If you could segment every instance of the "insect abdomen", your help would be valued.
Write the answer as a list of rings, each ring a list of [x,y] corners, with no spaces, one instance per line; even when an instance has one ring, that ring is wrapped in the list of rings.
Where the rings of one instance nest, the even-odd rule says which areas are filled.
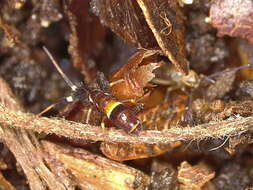
[[[137,134],[142,130],[142,126],[141,121],[137,118],[135,113],[130,109],[122,104],[119,104],[112,110],[109,118],[114,124],[114,125],[123,129],[127,132],[133,134]]]
[[[142,129],[141,121],[137,118],[135,113],[129,108],[125,106],[120,102],[115,99],[114,97],[109,94],[104,93],[101,91],[94,91],[90,92],[90,98],[99,109],[107,115],[108,119],[110,119],[115,126],[124,130],[128,133],[134,134],[138,134]]]

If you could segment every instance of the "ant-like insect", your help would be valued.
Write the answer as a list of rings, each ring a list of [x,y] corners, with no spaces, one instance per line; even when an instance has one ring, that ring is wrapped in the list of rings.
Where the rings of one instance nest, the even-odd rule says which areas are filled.
[[[64,102],[72,102],[75,100],[80,100],[84,102],[89,102],[95,105],[98,109],[100,111],[105,114],[110,121],[117,127],[122,129],[129,134],[137,135],[141,131],[143,127],[141,121],[137,117],[135,112],[130,108],[126,106],[121,102],[117,100],[114,96],[110,94],[109,89],[110,85],[103,74],[104,73],[98,72],[96,82],[91,85],[88,85],[84,83],[80,85],[75,85],[66,75],[59,66],[56,61],[46,47],[43,46],[43,49],[50,59],[54,65],[57,70],[68,85],[72,89],[73,95],[66,97],[60,101],[48,107],[39,114],[40,115],[46,112],[52,108],[57,104]]]

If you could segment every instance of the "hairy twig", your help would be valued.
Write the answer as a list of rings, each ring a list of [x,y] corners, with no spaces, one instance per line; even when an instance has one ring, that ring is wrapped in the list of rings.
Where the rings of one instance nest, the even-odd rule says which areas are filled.
[[[239,117],[234,119],[209,123],[200,125],[193,127],[185,127],[183,128],[179,126],[173,127],[171,129],[162,131],[145,131],[141,132],[139,136],[131,136],[127,134],[120,130],[108,129],[103,129],[97,126],[92,126],[90,125],[67,121],[63,119],[39,117],[33,114],[26,113],[19,111],[10,110],[3,105],[0,105],[0,123],[9,126],[22,129],[27,129],[35,131],[40,133],[51,134],[53,133],[59,136],[64,136],[73,139],[87,139],[95,141],[116,142],[141,143],[153,144],[156,143],[166,143],[183,140],[187,141],[190,140],[200,140],[206,138],[219,138],[230,135],[231,136],[235,135],[239,135],[251,129],[253,124],[253,116],[242,118],[244,117]]]

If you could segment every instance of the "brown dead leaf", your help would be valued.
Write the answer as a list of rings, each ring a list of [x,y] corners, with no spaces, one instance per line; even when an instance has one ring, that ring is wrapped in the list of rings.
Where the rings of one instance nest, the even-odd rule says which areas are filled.
[[[212,1],[212,3],[210,11],[210,22],[213,26],[214,27],[218,29],[218,36],[223,37],[221,36],[228,35],[234,37],[239,37],[248,39],[251,42],[253,42],[253,1],[251,0],[214,0],[216,1]]]
[[[106,157],[110,158],[110,159],[119,161],[130,160],[138,159],[143,158],[147,158],[157,156],[169,151],[170,151],[177,147],[181,145],[181,141],[176,141],[178,142],[174,142],[167,144],[141,144],[121,143],[104,143],[106,142],[101,143],[100,149]]]
[[[184,41],[184,26],[183,19],[184,17],[181,11],[177,1],[173,0],[165,1],[167,0],[137,0],[138,3],[142,10],[147,22],[153,33],[160,47],[164,53],[175,66],[177,69],[179,71],[186,75],[188,74],[188,62],[186,59]]]
[[[160,51],[156,50],[146,50],[142,49],[134,55],[128,60],[128,63],[124,65],[119,69],[112,74],[109,80],[111,85],[111,89],[112,94],[120,100],[131,100],[129,99],[137,100],[144,96],[144,89],[147,85],[154,77],[153,71],[161,65],[158,62],[159,55]]]
[[[134,0],[126,0],[122,2],[118,0],[93,0],[91,5],[94,13],[99,16],[102,23],[108,26],[117,34],[128,42],[133,44],[138,47],[147,48],[156,48],[159,46],[163,52],[176,67],[178,71],[182,72],[184,74],[188,74],[188,62],[186,59],[184,43],[184,30],[183,15],[178,4],[178,1],[174,0],[167,1],[165,0],[158,0],[154,1],[150,0],[138,0],[137,2]]]
[[[133,44],[138,47],[151,48],[158,47],[157,43],[152,33],[143,16],[140,8],[135,0],[123,0],[125,1],[117,0],[93,0],[91,4],[92,9],[95,14],[100,17],[101,23],[111,28],[113,32],[114,32],[129,43]]]

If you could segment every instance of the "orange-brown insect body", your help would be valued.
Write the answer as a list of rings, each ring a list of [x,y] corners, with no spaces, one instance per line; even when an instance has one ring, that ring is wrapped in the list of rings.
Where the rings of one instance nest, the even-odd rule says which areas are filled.
[[[109,118],[116,127],[121,128],[128,133],[133,134],[137,134],[142,130],[142,126],[141,121],[137,118],[135,113],[129,108],[124,105],[111,95],[100,90],[90,90],[89,94],[89,98],[98,108],[101,111]]]
[[[108,117],[115,126],[124,130],[130,134],[138,134],[142,129],[142,125],[140,120],[136,116],[135,112],[124,105],[115,98],[111,94],[107,93],[109,86],[109,84],[102,73],[98,72],[97,75],[97,82],[93,85],[84,85],[84,83],[80,86],[76,86],[66,75],[59,66],[56,61],[50,53],[46,47],[43,47],[44,51],[49,57],[57,70],[68,85],[69,85],[73,92],[72,96],[69,96],[62,100],[66,102],[72,102],[76,99],[82,99],[82,101],[89,101],[96,105],[96,107]],[[44,113],[56,105],[56,103],[48,107],[40,113],[40,115]]]

